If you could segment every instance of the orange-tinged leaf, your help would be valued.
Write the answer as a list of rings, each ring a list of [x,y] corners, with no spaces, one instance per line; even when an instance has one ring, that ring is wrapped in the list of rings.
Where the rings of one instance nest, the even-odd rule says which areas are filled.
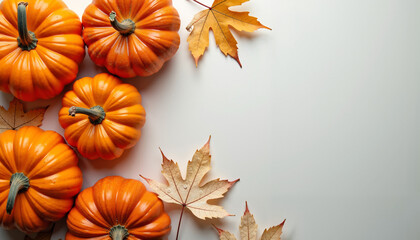
[[[249,12],[238,12],[229,10],[230,7],[239,5],[250,0],[215,0],[210,8],[200,3],[202,5],[209,9],[201,11],[195,15],[193,19],[187,27],[187,30],[192,30],[187,40],[189,44],[189,48],[195,60],[196,66],[197,66],[199,58],[203,55],[205,50],[209,44],[209,29],[213,31],[215,37],[216,43],[224,54],[230,56],[236,60],[241,67],[242,67],[238,56],[237,43],[230,30],[229,27],[233,27],[239,31],[243,31],[252,32],[260,28],[270,29],[259,22],[256,17],[249,16]]]
[[[282,233],[282,229],[284,225],[285,221],[285,219],[282,223],[276,226],[274,226],[268,229],[265,229],[262,235],[261,240],[280,240],[280,237]]]
[[[235,236],[231,233],[223,230],[214,226],[217,231],[218,231],[220,240],[236,240]]]
[[[257,225],[253,216],[249,211],[247,203],[246,204],[246,208],[244,214],[241,218],[241,223],[239,228],[240,230],[240,240],[256,240],[257,236],[257,231],[258,225]],[[280,224],[269,229],[265,229],[262,235],[261,240],[281,240],[282,229],[284,225],[285,220]],[[219,234],[220,240],[236,240],[233,234],[230,233],[219,228],[215,227]]]
[[[167,181],[167,184],[158,182],[154,180],[143,177],[148,183],[152,189],[156,192],[163,201],[177,204],[189,209],[195,216],[201,219],[210,218],[221,218],[231,215],[219,205],[212,205],[208,203],[209,200],[222,198],[227,191],[240,179],[233,181],[215,179],[204,184],[201,183],[203,178],[211,169],[210,164],[211,160],[209,140],[201,149],[196,151],[191,161],[188,161],[186,179],[183,178],[179,169],[178,164],[173,161],[166,158],[163,154],[162,173]]]
[[[240,231],[240,235],[241,239],[251,240],[255,240],[257,236],[257,233],[258,225],[257,225],[253,216],[249,211],[247,203],[246,204],[246,209],[243,216],[241,218],[241,223],[239,227]]]
[[[0,133],[1,133],[7,130],[17,130],[24,126],[41,126],[42,122],[47,107],[33,110],[26,112],[24,112],[22,103],[15,98],[9,103],[9,109],[7,110],[2,106],[0,106]]]

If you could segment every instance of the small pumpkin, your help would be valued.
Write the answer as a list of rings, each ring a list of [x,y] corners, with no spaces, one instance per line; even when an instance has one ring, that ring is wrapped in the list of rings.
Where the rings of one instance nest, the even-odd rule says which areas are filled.
[[[140,181],[132,179],[128,179],[118,176],[108,176],[98,181],[95,185],[84,190],[78,195],[75,205],[69,213],[67,221],[68,232],[66,235],[66,240],[96,239],[129,240],[136,240],[157,239],[167,234],[170,230],[170,218],[164,210],[163,202],[154,193],[147,191],[145,187]]]
[[[19,0],[4,0],[0,5],[0,64],[1,68],[0,75],[0,90],[13,94],[16,98],[26,101],[32,101],[38,99],[49,99],[57,95],[63,90],[64,86],[74,80],[78,72],[78,64],[84,59],[85,49],[82,37],[82,25],[77,15],[72,11],[60,0],[28,0],[24,3]]]
[[[120,77],[127,78],[137,76],[148,76],[160,70],[163,64],[171,58],[176,52],[179,46],[180,40],[178,33],[180,25],[180,21],[178,13],[172,5],[172,0],[129,0],[125,1],[115,0],[93,0],[93,2],[86,8],[82,18],[82,22],[84,27],[83,34],[83,38],[88,48],[88,52],[90,57],[95,64],[106,67],[108,71]]]
[[[45,131],[37,127],[22,127],[18,130],[8,130],[0,135],[0,224],[6,228],[17,228],[24,232],[37,232],[46,229],[50,223],[59,220],[73,207],[74,197],[82,188],[82,173],[78,166],[78,158],[72,149],[65,143],[63,138],[58,133],[51,131]]]
[[[93,159],[100,158],[110,160],[121,156],[124,150],[133,147],[142,134],[140,128],[145,124],[145,111],[141,103],[141,96],[137,89],[131,85],[122,83],[118,78],[106,73],[97,74],[94,78],[87,77],[77,80],[73,86],[73,90],[66,93],[62,101],[62,107],[59,113],[59,121],[61,125],[65,130],[64,135],[69,144],[77,148],[81,155],[89,159]]]

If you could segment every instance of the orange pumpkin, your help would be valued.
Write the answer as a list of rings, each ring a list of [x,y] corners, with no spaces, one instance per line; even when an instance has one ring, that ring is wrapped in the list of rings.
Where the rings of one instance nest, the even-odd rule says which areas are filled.
[[[95,185],[84,190],[78,195],[75,206],[70,212],[67,220],[68,232],[66,236],[66,240],[98,239],[126,240],[135,240],[158,239],[170,231],[170,218],[164,210],[163,202],[153,193],[147,191],[145,187],[139,180],[127,179],[117,176],[109,176],[98,181]]]
[[[141,133],[140,128],[145,124],[145,111],[141,104],[141,96],[137,89],[131,85],[122,83],[118,78],[106,73],[102,73],[95,76],[94,78],[86,77],[76,81],[73,86],[73,90],[66,93],[62,101],[63,106],[59,113],[59,121],[61,125],[65,130],[64,136],[70,145],[76,147],[81,155],[89,159],[94,159],[99,158],[110,160],[119,157],[125,149],[133,147],[140,137]]]
[[[3,0],[0,6],[0,64],[1,68],[0,75],[0,90],[11,93],[20,100],[31,101],[38,99],[49,99],[57,95],[63,90],[64,86],[74,80],[78,72],[78,64],[83,60],[85,52],[83,40],[81,36],[82,26],[78,16],[72,11],[60,0],[27,0],[27,3],[23,3],[18,0]]]
[[[26,232],[37,232],[47,228],[51,222],[59,220],[73,207],[74,197],[80,190],[82,185],[82,173],[78,166],[78,159],[75,153],[64,141],[60,135],[52,131],[45,131],[37,127],[23,127],[18,130],[8,130],[0,135],[0,223],[3,227],[10,228],[16,227],[20,230]]]
[[[172,0],[128,0],[124,1],[116,0],[94,0],[86,9],[81,20],[84,26],[83,34],[83,38],[88,47],[88,52],[93,62],[100,66],[105,66],[109,72],[124,78],[139,76],[148,76],[158,71],[162,67],[163,63],[170,59],[176,52],[179,46],[180,40],[178,33],[180,22],[179,16],[176,10],[172,5]]]

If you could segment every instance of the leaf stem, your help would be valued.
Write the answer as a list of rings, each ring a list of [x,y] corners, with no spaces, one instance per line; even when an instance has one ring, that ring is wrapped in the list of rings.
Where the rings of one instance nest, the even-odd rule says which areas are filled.
[[[196,0],[191,0],[193,1],[200,5],[201,5],[209,9],[213,9],[212,8]]]
[[[183,215],[184,210],[186,205],[184,204],[183,203],[180,216],[177,230],[176,239],[177,240],[178,240],[179,233],[181,224],[181,222]]]

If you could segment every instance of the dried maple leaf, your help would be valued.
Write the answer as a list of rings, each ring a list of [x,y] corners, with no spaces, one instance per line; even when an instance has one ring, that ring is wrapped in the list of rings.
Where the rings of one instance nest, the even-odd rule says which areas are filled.
[[[247,203],[246,204],[246,208],[244,214],[241,219],[241,223],[239,227],[240,231],[240,240],[256,240],[257,235],[257,231],[258,225],[257,225],[253,216],[249,211]],[[280,224],[269,229],[265,229],[260,240],[279,240],[282,233],[282,229],[285,222],[285,220]],[[215,227],[219,234],[220,240],[236,240],[235,236],[229,232],[223,230],[219,228]]]
[[[203,178],[211,168],[210,165],[211,160],[210,149],[210,137],[208,141],[200,150],[196,151],[191,161],[188,161],[186,178],[184,179],[181,174],[178,164],[171,160],[167,159],[163,153],[162,174],[167,179],[168,184],[161,183],[151,179],[140,176],[147,181],[150,186],[159,196],[165,202],[178,204],[182,206],[181,214],[177,234],[177,238],[181,221],[184,208],[188,209],[197,217],[201,219],[210,218],[222,218],[231,215],[220,206],[207,204],[207,200],[223,198],[223,196],[239,179],[232,181],[216,179],[201,185],[201,183]]]
[[[47,107],[43,108],[37,109],[32,110],[25,113],[23,109],[23,106],[21,102],[15,98],[9,103],[9,109],[7,110],[2,106],[0,106],[0,133],[1,133],[7,130],[17,130],[24,126],[41,126],[42,122]]]
[[[201,3],[196,0],[192,0],[208,9],[204,10],[196,14],[193,19],[187,27],[188,32],[192,27],[192,31],[187,40],[189,44],[189,49],[195,59],[196,67],[199,59],[203,54],[209,43],[209,29],[213,31],[215,37],[216,43],[224,54],[230,56],[236,60],[242,68],[238,55],[237,49],[237,42],[230,31],[229,26],[230,26],[240,31],[252,32],[260,28],[271,29],[261,24],[255,17],[249,16],[249,12],[240,12],[230,11],[229,8],[233,6],[237,6],[250,0],[215,0],[211,7]]]

